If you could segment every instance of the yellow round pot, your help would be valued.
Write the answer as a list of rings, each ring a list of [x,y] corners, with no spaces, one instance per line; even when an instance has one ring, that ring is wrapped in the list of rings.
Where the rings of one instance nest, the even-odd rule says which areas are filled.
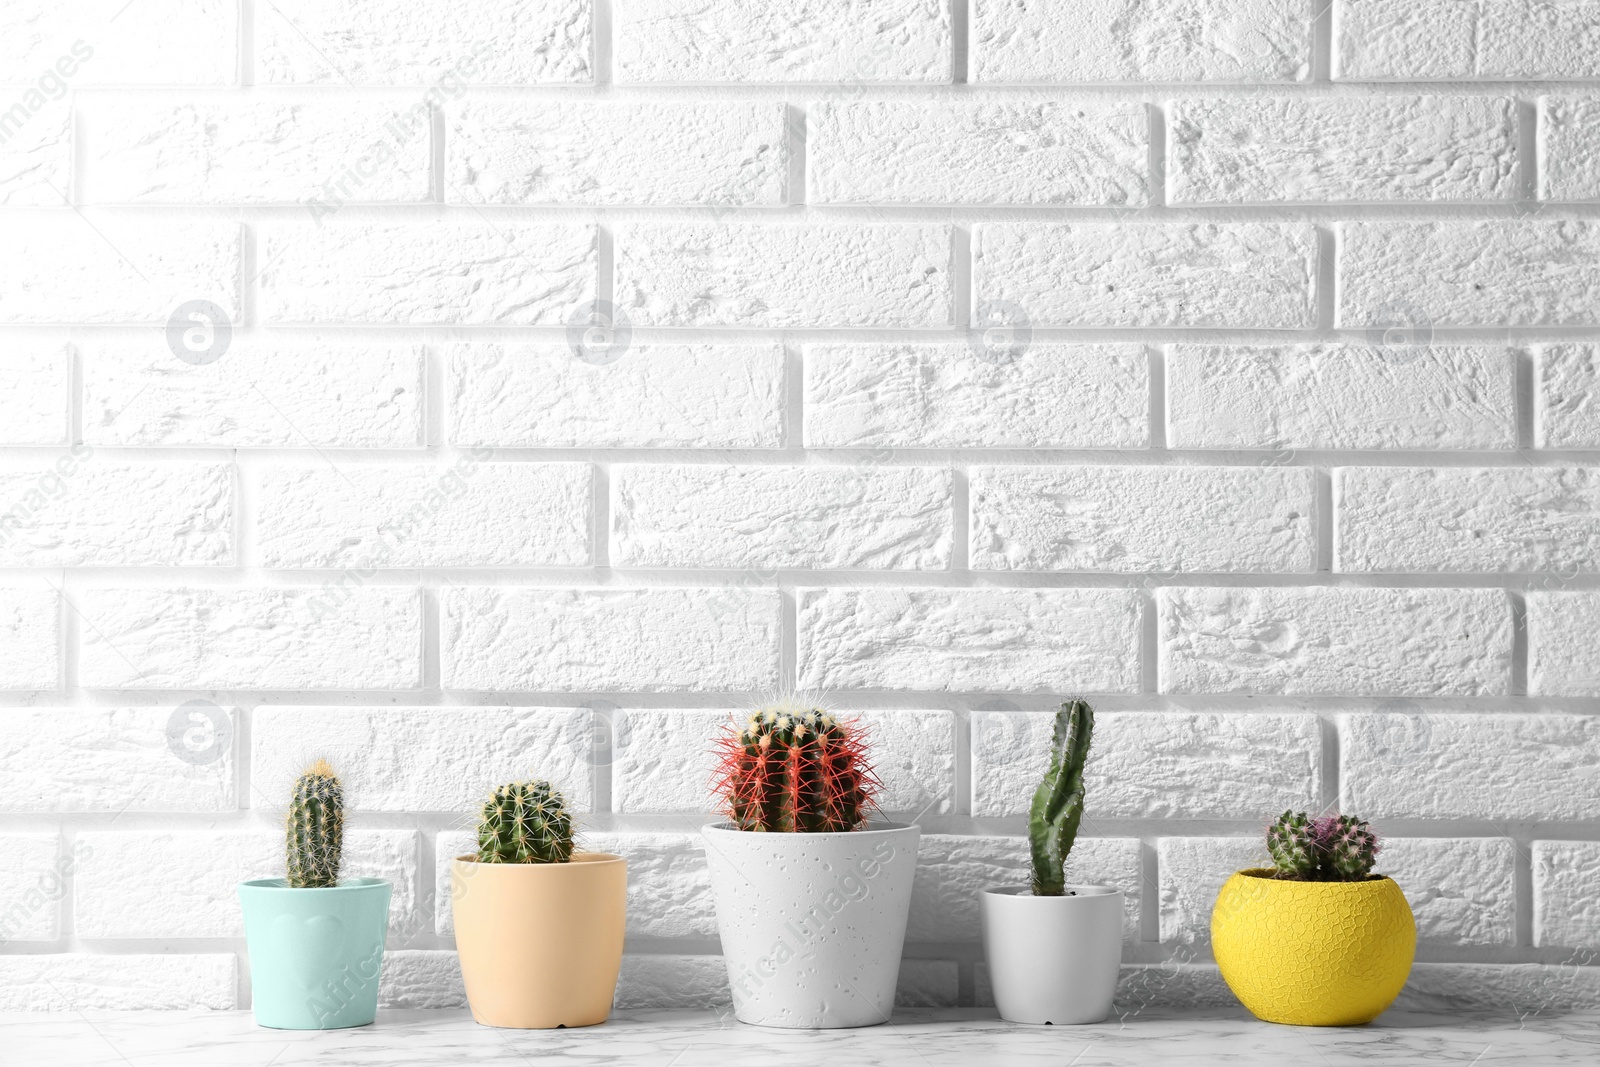
[[[1268,1022],[1314,1026],[1346,1026],[1368,1023],[1387,1008],[1405,985],[1413,960],[1417,933],[1411,909],[1397,883],[1384,876],[1361,882],[1310,882],[1275,879],[1267,868],[1235,872],[1220,891],[1211,920],[1213,950],[1222,976],[1238,999],[1257,1017]]]

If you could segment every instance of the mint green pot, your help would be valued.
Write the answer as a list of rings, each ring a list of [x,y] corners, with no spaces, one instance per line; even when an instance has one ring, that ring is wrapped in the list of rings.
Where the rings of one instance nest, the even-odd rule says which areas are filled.
[[[301,1030],[342,1028],[371,1024],[375,1019],[392,884],[381,879],[351,879],[328,888],[290,888],[282,878],[250,880],[238,886],[246,934],[256,1021],[264,1027]]]

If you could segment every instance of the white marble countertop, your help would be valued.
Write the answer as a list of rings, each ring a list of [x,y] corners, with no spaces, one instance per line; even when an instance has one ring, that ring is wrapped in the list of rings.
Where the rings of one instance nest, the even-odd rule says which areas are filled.
[[[0,1063],[22,1067],[232,1067],[461,1065],[599,1064],[618,1063],[674,1067],[922,1065],[927,1067],[1032,1064],[1072,1067],[1157,1064],[1166,1067],[1221,1064],[1322,1065],[1428,1065],[1556,1067],[1600,1064],[1600,1014],[1494,1018],[1388,1013],[1367,1028],[1323,1029],[1269,1025],[1229,1012],[1145,1014],[1097,1025],[1061,1028],[1017,1026],[1000,1022],[987,1008],[898,1012],[888,1025],[858,1030],[782,1031],[751,1027],[705,1012],[625,1012],[601,1026],[571,1031],[511,1031],[480,1027],[463,1011],[417,1010],[380,1012],[376,1026],[326,1032],[286,1032],[258,1028],[248,1012],[0,1014]]]

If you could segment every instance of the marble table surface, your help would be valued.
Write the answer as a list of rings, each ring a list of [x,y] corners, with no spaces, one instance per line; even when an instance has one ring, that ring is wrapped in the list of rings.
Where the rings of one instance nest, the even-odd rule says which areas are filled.
[[[1157,1064],[1167,1066],[1234,1064],[1315,1067],[1350,1064],[1554,1067],[1600,1063],[1600,1013],[1517,1017],[1473,1017],[1388,1013],[1371,1026],[1343,1029],[1298,1028],[1259,1023],[1240,1012],[1146,1013],[1097,1025],[1053,1028],[1003,1024],[988,1008],[901,1011],[886,1025],[858,1030],[786,1031],[755,1028],[706,1012],[625,1012],[601,1027],[557,1031],[508,1031],[477,1026],[465,1011],[415,1010],[381,1012],[376,1026],[326,1032],[287,1032],[257,1028],[248,1012],[0,1014],[0,1063],[30,1067],[233,1067],[471,1065],[594,1064],[619,1063],[675,1067],[911,1065],[917,1067],[1036,1064],[1069,1067]]]

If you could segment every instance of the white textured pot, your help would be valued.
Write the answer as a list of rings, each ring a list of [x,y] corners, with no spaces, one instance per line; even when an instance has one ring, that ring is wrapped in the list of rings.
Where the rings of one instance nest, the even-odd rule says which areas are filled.
[[[1119,973],[1123,935],[1123,893],[1106,886],[1068,885],[1074,896],[1036,897],[1025,887],[990,887],[980,895],[982,936],[995,1003],[1002,1018],[1013,1022],[1060,1025],[1101,1022],[1109,1015]]]
[[[881,825],[848,833],[756,833],[721,824],[703,828],[718,925],[737,1019],[750,1024],[790,1028],[839,1028],[886,1023],[892,1010],[920,837],[916,826]]]

